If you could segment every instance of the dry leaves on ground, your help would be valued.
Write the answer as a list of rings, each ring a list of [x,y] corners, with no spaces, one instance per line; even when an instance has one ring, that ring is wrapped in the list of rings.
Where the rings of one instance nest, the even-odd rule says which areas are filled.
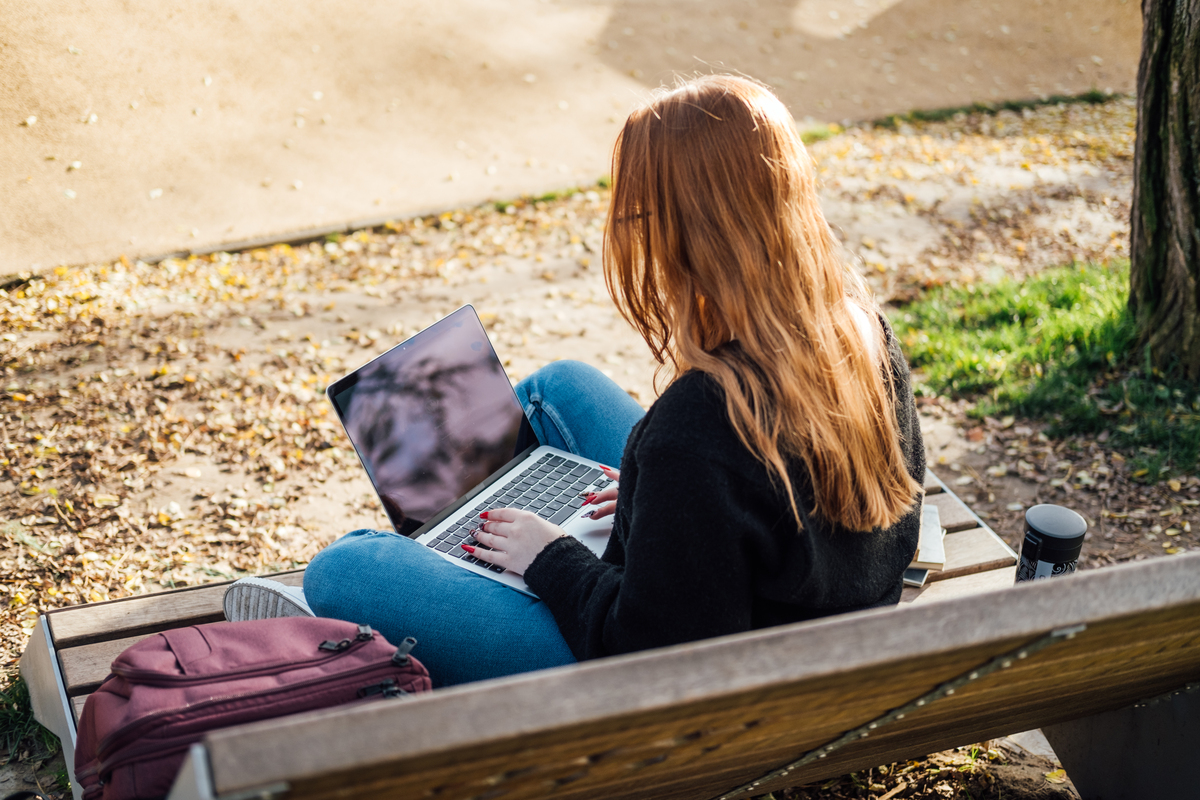
[[[354,524],[381,523],[378,505],[322,393],[328,382],[467,300],[484,298],[483,318],[516,377],[556,357],[591,356],[648,404],[653,363],[607,301],[599,264],[607,193],[597,189],[554,200],[513,202],[406,220],[322,242],[167,260],[153,265],[123,259],[7,279],[0,289],[0,507],[0,662],[13,666],[39,610],[297,566]],[[1134,109],[1130,101],[1098,106],[1068,106],[884,129],[855,129],[813,146],[827,212],[851,255],[883,300],[909,298],[925,286],[1029,272],[1062,260],[1108,257],[1126,250]],[[1013,454],[1051,476],[1058,446],[1025,437],[1033,454]],[[1082,468],[1116,492],[1111,453]],[[1137,503],[1109,503],[1109,510],[1132,520]],[[1082,484],[1077,468],[1057,488]],[[310,505],[319,498],[328,506],[322,517]]]
[[[965,436],[972,449],[954,460],[934,458],[929,461],[959,495],[1015,548],[1021,547],[1025,508],[1038,503],[1053,503],[1073,508],[1085,516],[1090,526],[1080,561],[1081,569],[1164,555],[1176,555],[1200,549],[1200,476],[1183,476],[1152,485],[1137,482],[1125,456],[1104,446],[1104,438],[1050,438],[1043,432],[1044,425],[1007,418],[986,418],[980,423],[967,423],[964,403],[924,397],[920,402],[925,414],[950,417],[966,427]]]

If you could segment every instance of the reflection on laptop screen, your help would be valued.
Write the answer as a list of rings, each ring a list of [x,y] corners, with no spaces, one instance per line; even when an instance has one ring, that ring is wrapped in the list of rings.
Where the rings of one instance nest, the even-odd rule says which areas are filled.
[[[536,441],[508,379],[473,309],[467,305],[329,387],[331,398],[397,531],[408,536],[501,468]]]

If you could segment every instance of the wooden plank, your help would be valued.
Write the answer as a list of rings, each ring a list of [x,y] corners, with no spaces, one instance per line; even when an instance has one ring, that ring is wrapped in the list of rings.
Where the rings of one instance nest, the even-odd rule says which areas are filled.
[[[943,491],[943,487],[942,483],[932,471],[927,469],[925,474],[924,485],[924,491],[927,496],[933,494],[939,493]]]
[[[412,775],[399,780],[393,774],[383,784],[396,791],[395,796],[461,796],[480,793],[485,786],[503,786],[507,797],[543,796],[547,793],[536,785],[519,786],[526,770],[535,772],[535,778],[553,777],[560,769],[569,776],[586,773],[570,782],[575,786],[602,775],[598,765],[617,760],[615,772],[654,769],[654,774],[638,774],[635,779],[619,782],[609,769],[601,792],[594,784],[580,796],[661,796],[669,768],[654,765],[668,759],[675,764],[675,780],[692,781],[692,793],[682,792],[680,796],[711,796],[695,791],[696,770],[707,776],[720,771],[745,771],[744,758],[758,759],[766,755],[771,766],[789,760],[822,741],[818,737],[796,741],[814,723],[819,725],[824,714],[805,714],[812,698],[794,695],[781,701],[791,703],[794,714],[781,713],[780,699],[750,698],[736,706],[741,709],[758,702],[740,726],[736,717],[711,716],[675,722],[674,727],[641,729],[642,745],[631,743],[628,728],[610,734],[585,757],[569,749],[576,740],[575,732],[560,744],[539,749],[541,760],[498,758],[495,774],[466,774],[451,761],[437,766],[438,777]],[[871,737],[876,745],[901,746],[912,736],[939,736],[948,724],[970,725],[985,715],[1010,708],[1011,685],[1036,682],[1043,694],[1039,697],[1017,691],[1018,704],[1048,706],[1047,698],[1057,701],[1062,688],[1049,678],[1043,661],[1026,660],[1000,678],[990,678],[975,685],[985,688],[976,695],[961,693],[940,708],[930,706],[899,732],[893,731],[891,743],[885,730]],[[843,697],[827,697],[834,712],[842,710],[845,703],[853,704],[886,676],[871,675],[855,684],[845,685]],[[831,776],[892,759],[866,760],[861,754]],[[1086,646],[1066,662],[1095,666]],[[729,752],[723,758],[705,753],[716,743]],[[833,738],[845,729],[835,725],[822,734]],[[1075,683],[1075,693],[1087,698],[1086,683]],[[558,788],[554,796],[572,796],[570,787]],[[942,748],[931,746],[913,752],[918,755]],[[1035,722],[1006,732],[1037,727]],[[887,698],[872,698],[871,702],[887,704]],[[763,731],[773,730],[779,736],[765,737]],[[1069,666],[1063,674],[1079,677]],[[1109,640],[1126,637],[1110,633]],[[957,743],[981,740],[969,737]]]
[[[901,598],[901,604],[919,602],[924,603],[933,600],[946,600],[965,597],[983,592],[996,591],[1013,587],[1015,582],[1015,568],[1009,567],[964,575],[946,580],[926,583],[922,588],[904,587]]]
[[[75,719],[77,725],[82,714],[85,703],[90,694],[84,694],[71,699]]]
[[[1073,648],[1056,645],[1056,649],[1032,660],[1014,662],[1013,668],[984,679],[910,716],[909,721],[898,728],[885,727],[871,734],[869,741],[835,754],[820,763],[825,774],[805,774],[759,788],[760,792],[831,776],[909,756],[893,756],[897,748],[908,748],[908,755],[918,755],[1043,725],[1047,713],[1076,714],[1077,703],[1095,703],[1091,690],[1098,675],[1109,679],[1112,665],[1121,659],[1095,637]],[[761,753],[778,753],[772,767],[793,759],[811,747],[793,745],[796,731],[806,730],[815,717],[797,706],[798,714],[780,722],[793,738],[769,740],[758,737],[747,757],[756,758]],[[1162,625],[1151,637],[1163,642],[1190,640],[1195,648],[1195,619],[1191,636],[1182,636],[1169,625]],[[1110,629],[1105,637],[1120,648],[1130,622],[1122,621],[1121,627]],[[1126,663],[1120,681],[1142,680],[1132,664]],[[984,734],[970,727],[999,717],[1003,720]],[[1065,690],[1047,677],[1047,672],[1073,681],[1070,689]],[[855,691],[861,695],[865,679],[857,688],[851,687],[842,702],[856,703]],[[1135,687],[1130,700],[1143,699],[1142,691],[1155,691],[1155,686]],[[770,718],[744,735],[749,738],[773,724]],[[960,728],[958,741],[946,741],[946,729]],[[1154,654],[1147,648],[1141,651],[1142,669]],[[706,770],[719,766],[710,759],[696,768]],[[1051,708],[1061,702],[1067,704],[1067,710]],[[1010,717],[1010,708],[1026,709]],[[1178,677],[1178,664],[1168,667]],[[667,754],[672,759],[678,751]]]
[[[726,774],[722,788],[738,782],[746,770],[747,759],[774,758],[773,764],[836,737],[863,715],[900,704],[910,698],[902,694],[881,692],[878,688],[887,685],[882,671],[861,684],[848,683],[836,675],[823,678],[814,692],[798,694],[786,685],[735,697],[714,699],[682,720],[669,710],[649,713],[611,725],[525,738],[521,752],[513,753],[504,742],[481,743],[471,756],[471,775],[451,758],[429,763],[428,768],[411,776],[385,775],[388,795],[402,797],[479,795],[487,786],[504,788],[506,797],[544,796],[550,786],[558,796],[571,792],[577,779],[565,780],[583,773],[592,796],[657,797],[663,784],[680,780],[694,784],[693,766],[700,766],[710,780]],[[948,677],[986,657],[986,652],[941,655],[931,673]],[[373,790],[356,782],[355,789],[364,796],[378,796]],[[645,783],[648,775],[655,775],[652,794]],[[916,676],[923,687],[930,677]],[[479,770],[474,769],[483,759],[488,763]],[[694,792],[687,796],[710,796]]]
[[[949,532],[956,532],[980,526],[980,522],[962,501],[952,493],[947,491],[926,497],[926,503],[938,506],[942,527]]]
[[[360,761],[335,776],[306,773],[309,761],[273,746],[268,753],[274,759],[294,760],[293,798],[333,798],[349,790],[364,796],[466,798],[503,790],[504,797],[709,797],[789,760],[922,693],[948,677],[947,667],[966,671],[1017,643],[1010,641],[990,649],[928,655],[928,659],[818,680],[815,685],[789,685],[727,698],[708,698],[693,702],[690,716],[680,717],[676,708],[556,732],[521,732],[519,741],[468,741],[455,753],[430,754],[426,759],[377,762]],[[835,755],[761,791],[841,774],[853,769],[925,753],[1086,713],[1101,703],[1126,703],[1175,684],[1200,667],[1200,600],[1180,614],[1168,614],[1145,628],[1146,615],[1099,624],[1083,642],[1061,644],[986,678]],[[324,738],[340,727],[332,715],[294,719],[295,724],[307,723],[313,750],[344,747],[340,737]],[[362,724],[379,736],[395,736],[385,725],[372,726],[366,711],[345,711],[347,732]],[[445,724],[446,715],[429,715],[423,699],[406,703],[402,713]],[[214,738],[209,739],[218,791],[224,792],[223,758]],[[475,711],[506,699],[493,683],[476,698]],[[253,726],[253,742],[267,744],[277,735],[270,724]],[[1160,658],[1155,653],[1181,643],[1191,645],[1186,658]],[[1137,651],[1118,676],[1109,666],[1132,647]],[[1107,681],[1115,693],[1099,698],[1093,688]],[[274,760],[271,764],[260,778],[278,778]],[[538,708],[563,705],[543,697]],[[552,685],[561,671],[541,674]],[[1154,663],[1154,676],[1139,673]],[[418,739],[419,727],[403,734]]]
[[[89,643],[152,633],[183,626],[223,620],[222,601],[224,590],[232,581],[218,583],[71,607],[48,612],[47,617],[56,646],[60,649]],[[267,576],[291,585],[302,585],[303,571],[299,570]]]
[[[323,798],[368,786],[400,796],[468,797],[503,788],[506,797],[697,796],[710,789],[721,790],[801,753],[814,742],[865,721],[1052,629],[1086,620],[1089,627],[1075,640],[1056,645],[906,720],[889,735],[872,736],[830,759],[789,776],[790,784],[846,772],[846,764],[881,763],[972,741],[985,733],[1009,728],[1008,732],[1111,708],[1200,677],[1200,553],[1097,570],[987,593],[863,612],[449,689],[399,703],[327,711],[215,732],[207,738],[217,793],[225,794],[287,779],[295,798]],[[939,583],[943,587],[1010,574],[995,570]],[[706,731],[725,731],[721,746],[707,752]],[[615,751],[612,774],[599,769]]]
[[[944,569],[931,571],[928,578],[930,582],[952,579],[966,575],[1014,566],[1017,562],[1017,556],[993,531],[982,528],[974,528],[969,530],[948,534],[944,538],[946,560]]]
[[[129,646],[155,634],[145,634],[116,640],[108,640],[59,650],[59,657],[66,693],[71,697],[93,692],[108,675],[112,661]]]
[[[947,571],[931,573],[929,584],[921,590],[906,588],[902,602],[911,602],[919,598],[924,602],[932,598],[962,596],[976,592],[1011,586],[1013,582],[1011,571],[1005,576],[996,575],[984,580],[969,581],[928,593],[933,582],[1015,565],[1015,557],[992,532],[981,529],[946,535]],[[62,648],[59,653],[67,694],[72,697],[93,692],[107,676],[111,662],[127,647],[151,634],[133,636]],[[173,601],[178,592],[147,596],[162,602]],[[185,620],[176,625],[194,624]]]

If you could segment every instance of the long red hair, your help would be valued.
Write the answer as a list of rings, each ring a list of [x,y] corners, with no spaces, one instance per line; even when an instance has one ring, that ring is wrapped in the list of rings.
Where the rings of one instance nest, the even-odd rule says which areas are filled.
[[[692,369],[707,373],[723,388],[730,420],[742,443],[761,460],[788,496],[798,523],[802,520],[786,465],[789,457],[802,459],[811,474],[817,515],[858,532],[892,525],[909,510],[921,488],[907,472],[887,376],[890,366],[879,324],[868,325],[875,342],[866,341],[849,304],[856,303],[873,318],[878,312],[862,280],[838,256],[838,244],[819,207],[812,163],[787,109],[765,87],[733,76],[706,76],[661,94],[630,116],[618,138],[613,156],[613,195],[605,232],[604,269],[609,290],[625,318],[638,330],[672,378]]]

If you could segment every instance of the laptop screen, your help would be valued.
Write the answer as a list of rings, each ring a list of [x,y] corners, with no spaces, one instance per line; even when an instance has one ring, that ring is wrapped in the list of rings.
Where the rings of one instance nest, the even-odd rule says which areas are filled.
[[[331,385],[328,394],[377,491],[396,531],[407,536],[414,533],[538,442],[502,366],[473,308],[467,305]]]

